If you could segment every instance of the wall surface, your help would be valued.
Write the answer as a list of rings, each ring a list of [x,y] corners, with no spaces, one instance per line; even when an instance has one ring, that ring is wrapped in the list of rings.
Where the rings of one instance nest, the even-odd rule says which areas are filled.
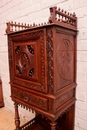
[[[5,106],[11,110],[14,111],[13,104],[10,97],[10,93],[9,76],[8,56],[7,36],[5,34],[6,26],[6,22],[13,21],[19,22],[22,23],[30,23],[30,24],[34,22],[36,23],[40,23],[48,21],[49,15],[49,10],[48,8],[55,5],[58,7],[60,7],[67,11],[71,12],[75,12],[77,17],[78,17],[78,31],[79,29],[77,40],[77,84],[76,98],[77,98],[76,104],[75,123],[75,130],[87,130],[87,0],[0,0],[0,74],[2,81]],[[26,120],[32,118],[34,115],[20,108],[20,114]]]

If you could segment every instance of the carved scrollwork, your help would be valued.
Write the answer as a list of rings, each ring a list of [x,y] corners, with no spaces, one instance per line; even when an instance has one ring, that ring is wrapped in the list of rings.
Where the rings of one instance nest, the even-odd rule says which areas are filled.
[[[15,36],[16,35],[12,36],[12,41],[17,42],[21,41],[19,42],[23,41],[22,42],[26,40],[27,41],[34,38],[35,40],[35,38],[39,38],[40,36],[40,34],[41,36],[43,31],[39,31],[35,32],[33,34],[33,32],[25,34],[23,34]]]
[[[8,45],[9,57],[9,63],[10,67],[13,67],[12,56],[12,52],[13,48],[12,44],[13,44],[11,37],[8,37]]]
[[[53,93],[53,34],[52,29],[48,29],[47,32],[47,54],[48,68],[47,66],[48,77],[47,75],[48,81],[49,93]]]
[[[8,48],[9,56],[9,60],[10,72],[11,75],[10,78],[12,80],[14,75],[13,70],[13,54],[12,56],[13,50],[13,42],[10,36],[8,38]]]
[[[27,82],[28,81],[25,82],[21,80],[22,81],[15,79],[17,78],[13,78],[13,83],[15,83],[25,87],[31,88],[32,90],[32,88],[36,90],[43,91],[43,90],[40,85],[37,84],[37,85],[33,83]]]

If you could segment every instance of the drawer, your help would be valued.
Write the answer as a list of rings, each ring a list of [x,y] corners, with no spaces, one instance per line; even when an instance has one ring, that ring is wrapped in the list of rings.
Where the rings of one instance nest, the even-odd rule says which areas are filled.
[[[20,102],[20,103],[23,102],[27,103],[29,105],[35,106],[42,109],[47,111],[48,109],[48,105],[47,107],[48,101],[48,99],[44,98],[34,94],[29,93],[31,92],[27,92],[23,90],[21,90],[21,89],[14,86],[11,86],[11,96],[21,101]]]

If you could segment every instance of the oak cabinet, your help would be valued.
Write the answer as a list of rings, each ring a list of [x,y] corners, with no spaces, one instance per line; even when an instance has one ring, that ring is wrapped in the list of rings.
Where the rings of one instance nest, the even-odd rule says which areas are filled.
[[[14,23],[7,23],[7,29],[6,31],[8,35],[8,43],[9,61],[10,77],[11,93],[11,97],[14,102],[15,106],[15,118],[16,130],[20,130],[18,129],[25,130],[30,130],[31,128],[35,130],[37,129],[40,130],[65,130],[65,128],[68,130],[73,130],[74,128],[74,116],[75,98],[76,76],[76,46],[77,24],[76,26],[77,19],[75,15],[76,14],[68,14],[55,7],[51,7],[50,10],[51,15],[49,19],[49,23],[45,23],[40,25],[37,25],[33,24],[32,26]],[[34,119],[23,126],[20,126],[20,123],[18,111],[18,105],[20,105],[27,109],[31,109],[31,110],[36,112],[36,116]]]

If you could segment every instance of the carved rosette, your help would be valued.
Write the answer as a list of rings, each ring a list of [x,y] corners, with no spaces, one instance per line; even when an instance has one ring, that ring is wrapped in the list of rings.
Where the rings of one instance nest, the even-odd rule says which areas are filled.
[[[47,30],[47,59],[48,63],[47,70],[47,80],[48,82],[47,85],[48,83],[49,93],[53,93],[53,33],[51,28]]]

